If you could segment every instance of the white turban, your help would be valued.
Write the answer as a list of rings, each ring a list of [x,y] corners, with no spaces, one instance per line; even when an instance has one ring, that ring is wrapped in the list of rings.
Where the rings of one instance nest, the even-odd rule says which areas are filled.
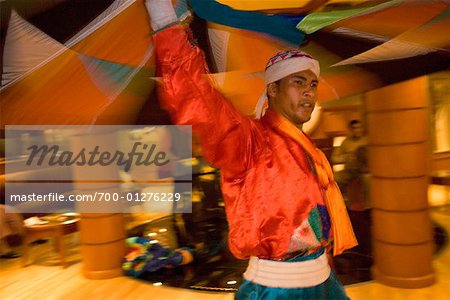
[[[291,74],[302,71],[311,70],[318,78],[320,74],[320,69],[318,61],[314,59],[307,53],[297,50],[287,50],[278,53],[271,58],[266,65],[265,74],[265,85],[275,82]],[[255,118],[257,119],[261,118],[264,113],[263,108],[265,101],[267,98],[267,91],[266,88],[258,100],[255,111]]]

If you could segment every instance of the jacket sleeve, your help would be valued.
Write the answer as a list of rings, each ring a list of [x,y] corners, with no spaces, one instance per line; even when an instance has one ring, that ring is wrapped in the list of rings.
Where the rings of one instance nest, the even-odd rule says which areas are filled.
[[[191,42],[189,29],[181,25],[175,25],[158,32],[154,36],[158,66],[162,72],[163,84],[160,94],[163,108],[168,110],[175,124],[184,125],[192,125],[193,133],[200,138],[203,154],[211,164],[234,176],[243,175],[249,164],[251,153],[255,154],[257,126],[255,122],[237,112],[230,102],[226,100],[222,94],[214,88],[207,74],[209,73],[203,52]]]

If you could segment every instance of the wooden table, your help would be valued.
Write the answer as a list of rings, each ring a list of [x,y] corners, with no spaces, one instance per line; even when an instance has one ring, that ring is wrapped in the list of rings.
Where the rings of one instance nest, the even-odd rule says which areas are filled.
[[[23,257],[23,266],[29,265],[28,260],[29,262],[30,243],[37,239],[48,238],[54,238],[55,245],[55,249],[59,254],[62,267],[66,268],[65,254],[64,235],[78,231],[78,227],[77,227],[79,219],[78,215],[72,215],[68,216],[63,214],[61,215],[51,215],[40,218],[49,222],[45,224],[33,225],[25,225],[25,237]]]

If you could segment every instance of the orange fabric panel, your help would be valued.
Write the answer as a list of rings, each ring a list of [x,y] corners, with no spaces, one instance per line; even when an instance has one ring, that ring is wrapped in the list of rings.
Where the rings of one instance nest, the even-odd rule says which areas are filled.
[[[93,118],[108,101],[107,95],[101,93],[91,80],[84,66],[79,60],[76,53],[70,51],[66,51],[39,69],[33,72],[17,83],[1,91],[0,96],[2,100],[1,121],[2,129],[5,124],[90,124]]]
[[[231,7],[235,9],[252,11],[268,9],[296,8],[299,8],[304,6],[311,2],[311,0],[244,0],[246,1],[238,0],[215,0],[218,2]]]
[[[96,120],[95,124],[102,124],[106,125],[110,124],[119,125],[135,124],[137,115],[138,115],[142,107],[148,99],[148,96],[154,88],[155,82],[148,78],[144,78],[138,75],[130,85],[138,85],[139,90],[139,94],[132,92],[132,88],[128,87],[114,99],[114,101],[102,111]]]
[[[72,47],[73,50],[86,55],[109,61],[136,66],[140,64],[152,41],[150,35],[151,31],[149,19],[146,9],[142,0],[132,4],[127,8],[104,25]],[[153,62],[147,64],[154,66]]]
[[[450,25],[450,18],[431,24],[426,24],[423,26],[414,30],[409,31],[402,34],[396,38],[400,41],[404,41],[430,47],[443,48],[450,49],[450,37],[449,33]]]
[[[213,23],[208,23],[208,27],[211,28],[225,31],[230,33],[228,44],[227,67],[227,71],[242,70],[247,70],[250,72],[259,72],[264,71],[265,66],[269,58],[279,51],[290,48],[288,45],[278,41],[266,35],[250,31],[230,27]]]
[[[265,87],[263,74],[267,61],[277,52],[289,48],[289,46],[273,39],[258,33],[226,26],[214,23],[208,23],[209,28],[225,31],[230,33],[228,44],[226,59],[226,73],[220,75],[224,77],[223,83],[218,87],[221,91],[233,104],[240,112],[246,115],[252,115],[257,101]]]
[[[148,16],[143,1],[136,1],[96,31],[75,45],[72,50],[67,50],[41,67],[14,84],[5,88],[0,92],[1,102],[1,128],[6,124],[90,124],[97,121],[103,124],[116,124],[132,123],[153,87],[147,78],[154,75],[154,67],[149,74],[138,73],[129,85],[135,90],[139,89],[144,92],[123,91],[117,96],[113,95],[118,86],[111,86],[111,91],[100,90],[94,81],[109,80],[102,78],[97,78],[99,74],[89,74],[77,53],[78,52],[90,57],[133,66],[141,65],[151,45],[150,29]],[[154,66],[153,60],[148,60],[146,66]],[[122,84],[111,79],[111,84]]]
[[[424,1],[420,2],[409,2],[391,7],[387,9],[338,22],[328,28],[331,28],[347,27],[358,31],[365,32],[388,37],[394,37],[409,29],[419,26],[428,21],[448,7],[448,5],[443,2],[435,2],[431,3]]]
[[[364,92],[382,86],[382,83],[376,75],[358,68],[353,68],[344,73],[336,74],[325,74],[320,82],[318,91],[319,95],[318,102],[324,102],[337,99],[342,98]]]
[[[241,113],[249,116],[253,114],[257,101],[264,89],[264,82],[262,78],[250,77],[248,72],[240,71],[236,71],[234,72],[227,72],[221,75],[225,77],[224,83],[217,87],[233,105]]]
[[[219,88],[240,112],[246,115],[251,115],[254,111],[257,101],[264,90],[264,68],[269,58],[279,51],[290,48],[289,46],[270,38],[265,38],[261,34],[212,23],[208,23],[209,28],[222,30],[230,33],[226,59],[226,73],[218,75],[218,79],[223,77],[223,81],[217,80],[220,84]],[[368,90],[380,86],[379,79],[374,75],[355,66],[348,66],[335,68],[328,67],[342,59],[310,41],[307,47],[301,48],[321,61],[321,77],[318,92],[318,102],[333,100]]]

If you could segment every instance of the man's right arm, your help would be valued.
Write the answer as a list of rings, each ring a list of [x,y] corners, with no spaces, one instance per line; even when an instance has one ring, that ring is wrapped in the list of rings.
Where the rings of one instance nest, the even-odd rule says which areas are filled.
[[[229,172],[234,175],[244,174],[250,159],[257,149],[255,149],[256,144],[253,140],[257,131],[254,122],[238,113],[225,97],[213,87],[207,74],[209,73],[203,52],[192,42],[188,28],[178,24],[166,28],[154,34],[154,40],[159,71],[162,72],[163,84],[161,91],[162,107],[169,111],[175,124],[192,125],[194,134],[200,138],[204,156],[211,164]]]

